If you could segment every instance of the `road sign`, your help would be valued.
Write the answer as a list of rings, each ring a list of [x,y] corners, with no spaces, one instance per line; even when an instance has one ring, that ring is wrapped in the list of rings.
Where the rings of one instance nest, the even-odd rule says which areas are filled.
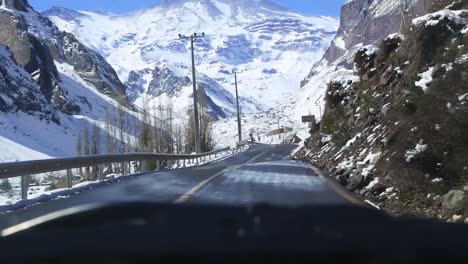
[[[310,115],[308,116],[302,116],[302,122],[305,123],[315,122],[316,120],[315,121],[315,117],[314,115]]]

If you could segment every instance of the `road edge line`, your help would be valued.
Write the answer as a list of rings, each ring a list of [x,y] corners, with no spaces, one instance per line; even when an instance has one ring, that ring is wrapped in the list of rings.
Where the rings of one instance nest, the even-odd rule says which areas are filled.
[[[354,194],[350,192],[337,182],[330,177],[328,176],[324,176],[323,174],[319,169],[314,166],[310,164],[308,164],[308,166],[314,173],[318,175],[319,178],[329,186],[337,193],[341,196],[346,200],[354,205],[355,205],[363,207],[370,208],[376,209],[370,205],[363,200],[358,197]]]

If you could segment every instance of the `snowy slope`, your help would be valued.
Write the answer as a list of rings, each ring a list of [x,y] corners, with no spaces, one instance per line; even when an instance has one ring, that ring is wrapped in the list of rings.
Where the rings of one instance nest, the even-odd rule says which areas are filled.
[[[292,12],[281,6],[266,0],[238,0],[234,1],[222,0],[174,0],[164,1],[153,8],[135,13],[117,16],[113,15],[87,11],[78,12],[61,8],[55,8],[44,12],[60,29],[75,34],[82,42],[103,54],[124,81],[139,79],[141,84],[128,92],[155,90],[151,86],[155,69],[168,66],[171,70],[169,79],[190,77],[190,65],[189,41],[178,39],[178,34],[191,34],[195,32],[206,32],[206,37],[196,41],[196,59],[198,75],[213,81],[205,87],[207,94],[222,109],[224,114],[228,116],[234,111],[233,96],[234,92],[232,70],[236,68],[246,72],[239,76],[239,84],[240,94],[246,99],[242,101],[244,112],[255,112],[273,107],[278,102],[297,91],[300,81],[307,72],[307,68],[321,57],[335,34],[338,24],[337,20],[327,17],[312,17]],[[171,94],[176,100],[189,102],[191,85],[182,84],[178,86],[165,87],[161,84],[157,87],[167,90],[174,89],[178,91]],[[150,98],[161,95],[149,94]]]
[[[45,17],[33,10],[25,0],[13,0],[5,2],[0,1],[0,147],[0,162],[54,157],[77,156],[76,145],[77,137],[86,125],[91,128],[95,123],[100,129],[102,148],[104,144],[104,122],[106,114],[115,115],[121,102],[129,107],[123,110],[128,113],[130,121],[137,121],[137,114],[124,98],[119,98],[119,93],[125,93],[125,88],[110,65],[97,53],[87,48],[72,36],[61,32]]]

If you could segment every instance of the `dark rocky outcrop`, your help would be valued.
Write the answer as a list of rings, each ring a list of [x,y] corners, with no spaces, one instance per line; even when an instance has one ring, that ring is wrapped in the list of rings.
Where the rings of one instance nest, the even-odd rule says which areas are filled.
[[[147,70],[137,71],[139,72],[133,71],[133,70],[129,72],[128,80],[125,84],[128,88],[126,93],[128,98],[130,102],[134,102],[145,90],[145,88],[146,80],[141,77],[142,75],[150,72],[150,70],[146,69]]]
[[[47,17],[41,15],[32,9],[26,0],[0,0],[0,5],[4,7],[0,11],[0,44],[5,44],[14,57],[14,61],[28,73],[40,88],[40,92],[45,101],[41,103],[48,104],[67,114],[74,114],[79,113],[81,109],[76,103],[69,99],[62,83],[55,61],[72,65],[78,75],[92,86],[96,87],[99,91],[116,99],[122,103],[128,105],[125,94],[127,88],[121,82],[113,68],[97,53],[89,49],[77,41],[73,35],[60,32]],[[26,101],[17,107],[8,109],[26,110],[30,108],[39,109],[33,100],[30,102]],[[11,82],[7,90],[11,89],[15,84]],[[30,103],[32,107],[23,107]],[[6,87],[0,87],[6,91]]]
[[[7,47],[0,44],[0,111],[5,112],[20,111],[32,113],[39,112],[48,114],[52,113],[52,107],[48,107],[47,101],[43,94],[41,93],[40,88],[32,78],[28,72],[27,72],[17,64],[13,56]]]
[[[152,75],[152,79],[149,85],[148,90],[148,94],[152,96],[158,97],[162,94],[168,94],[169,96],[173,96],[181,91],[183,87],[190,85],[192,83],[191,79],[186,76],[179,76],[170,69],[165,65],[161,65],[163,66],[158,66],[153,70]]]
[[[64,56],[65,62],[73,66],[75,71],[77,72],[80,77],[91,85],[95,87],[102,93],[124,102],[126,101],[125,95],[126,91],[126,86],[122,84],[115,71],[105,60],[100,54],[86,47],[78,41],[74,35],[65,32],[61,32],[61,37],[63,42]]]
[[[407,1],[408,5],[404,4],[405,1],[395,0],[355,0],[348,1],[341,7],[340,27],[334,41],[333,40],[322,59],[317,65],[328,64],[339,61],[338,65],[342,66],[348,69],[353,69],[354,65],[353,63],[344,59],[343,56],[348,52],[354,52],[357,45],[376,45],[391,33],[398,32],[410,25],[412,19],[425,14],[431,10],[431,6],[432,0],[413,0]],[[305,86],[310,78],[317,73],[315,64],[306,79],[302,81],[301,86]]]

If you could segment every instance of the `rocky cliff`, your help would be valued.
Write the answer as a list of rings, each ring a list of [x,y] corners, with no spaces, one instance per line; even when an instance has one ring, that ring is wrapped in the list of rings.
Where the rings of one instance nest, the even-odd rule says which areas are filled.
[[[76,145],[77,137],[84,134],[84,130],[96,125],[101,136],[101,151],[104,151],[106,123],[114,122],[118,113],[127,115],[125,129],[128,135],[136,135],[135,129],[141,122],[135,109],[125,96],[126,87],[119,79],[116,72],[101,55],[82,44],[71,34],[62,32],[46,17],[33,10],[26,0],[0,0],[0,162],[68,156],[77,155]]]
[[[50,20],[33,10],[26,0],[0,0],[0,43],[7,46],[17,64],[30,74],[40,88],[40,92],[46,103],[67,114],[76,114],[81,110],[77,103],[69,99],[67,93],[55,63],[65,63],[74,67],[76,73],[89,84],[105,94],[124,102],[125,87],[120,81],[112,67],[98,54],[79,43],[73,35],[61,32],[54,26]],[[35,100],[31,100],[17,106],[16,110],[29,111],[35,107]]]
[[[346,81],[328,83],[323,117],[319,126],[311,130],[312,136],[306,143],[306,147],[296,154],[296,158],[307,160],[326,170],[347,188],[397,214],[419,215],[442,218],[452,221],[463,221],[468,215],[468,204],[464,191],[468,182],[468,154],[467,150],[468,112],[466,106],[468,73],[468,1],[430,1],[425,8],[432,9],[432,13],[407,21],[400,34],[391,34],[378,43],[378,47],[364,46],[357,50],[354,59],[357,77]]]
[[[403,1],[391,0],[347,0],[341,9],[340,26],[336,37],[332,42],[323,58],[328,63],[332,63],[340,59],[347,51],[354,50],[356,46],[371,45],[376,45],[384,38],[392,33],[399,32],[409,24],[411,23],[411,19],[427,13],[431,5],[431,0],[407,0]],[[348,60],[341,63],[348,69],[353,69],[353,62]],[[313,68],[309,77],[315,73]],[[307,84],[307,78],[303,83],[303,85]]]
[[[48,107],[47,100],[37,84],[28,72],[18,65],[9,49],[5,46],[0,44],[0,112],[11,112],[15,111],[38,112],[49,114],[53,112],[51,107]]]
[[[345,82],[355,76],[354,67],[354,56],[360,48],[370,45],[375,46],[391,33],[399,32],[410,25],[412,19],[427,13],[431,7],[430,0],[348,0],[342,5],[339,31],[321,60],[314,64],[308,75],[301,83],[301,89],[284,104],[280,108],[288,118],[295,120],[302,115],[315,115],[318,120],[322,117],[325,104],[324,96],[327,89],[327,84],[333,81],[338,82]]]

